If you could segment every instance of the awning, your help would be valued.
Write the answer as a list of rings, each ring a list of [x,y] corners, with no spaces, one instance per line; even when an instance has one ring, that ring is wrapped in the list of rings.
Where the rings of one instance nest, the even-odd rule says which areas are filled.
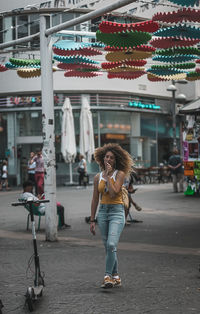
[[[180,108],[179,113],[188,114],[200,114],[200,98],[197,99],[191,102],[185,106],[181,109]]]

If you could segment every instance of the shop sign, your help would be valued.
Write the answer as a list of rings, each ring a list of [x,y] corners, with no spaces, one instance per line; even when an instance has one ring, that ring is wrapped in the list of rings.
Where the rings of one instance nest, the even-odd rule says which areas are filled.
[[[184,175],[187,176],[194,176],[194,162],[190,162],[186,161],[184,163]]]
[[[156,110],[160,110],[160,106],[158,105],[153,104],[149,104],[143,103],[139,101],[130,101],[128,104],[129,107],[144,109]]]
[[[42,102],[41,96],[18,96],[14,97],[9,97],[8,100],[9,104],[21,106],[30,105],[41,105],[41,101]],[[54,95],[54,104],[58,104],[59,103],[59,99],[58,96]]]

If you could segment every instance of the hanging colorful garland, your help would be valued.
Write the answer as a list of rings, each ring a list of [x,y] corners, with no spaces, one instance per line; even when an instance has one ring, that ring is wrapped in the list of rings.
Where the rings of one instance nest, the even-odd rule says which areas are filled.
[[[76,64],[59,63],[57,66],[59,68],[65,70],[79,70],[86,69],[92,71],[99,71],[100,69],[100,67],[96,66],[96,65],[84,63]]]
[[[59,41],[53,45],[53,50],[55,54],[63,56],[71,56],[75,55],[90,56],[101,55],[102,53],[102,52],[92,47],[92,44],[86,43],[78,43],[71,41],[66,40],[63,40]]]
[[[120,23],[109,21],[102,21],[99,25],[99,30],[104,33],[115,33],[127,31],[132,31],[147,32],[152,33],[158,30],[159,29],[159,25],[157,22],[153,21],[147,21],[135,23],[128,23],[130,24],[124,23]]]
[[[86,63],[95,64],[99,64],[99,62],[95,61],[94,60],[79,56],[73,56],[69,57],[61,56],[54,55],[53,58],[58,61],[64,63],[69,63],[73,64]]]
[[[136,72],[124,72],[112,73],[108,72],[108,76],[107,74],[108,79],[118,78],[119,79],[135,79],[140,77],[145,74],[145,71],[138,71]]]
[[[197,70],[187,73],[187,77],[185,78],[189,81],[193,81],[198,80],[200,79],[200,69],[195,69]]]
[[[130,48],[133,50],[136,50],[148,52],[152,52],[153,53],[156,49],[156,48],[149,46],[145,45],[142,45],[134,47]],[[106,46],[104,49],[106,51],[123,51],[124,53],[124,49],[125,50],[129,51],[130,49],[121,47]]]
[[[169,23],[177,23],[185,21],[194,22],[200,22],[200,11],[195,9],[187,8],[180,8],[179,10],[171,12],[160,12],[155,14],[152,19],[153,21],[157,21]]]
[[[167,56],[171,56],[177,54],[186,55],[190,55],[192,54],[197,56],[200,55],[200,50],[198,48],[194,47],[175,47],[173,48],[166,49],[160,50],[156,50],[156,54],[158,55]]]
[[[169,80],[164,77],[162,78],[150,73],[147,74],[147,79],[152,82],[155,82],[166,81]]]
[[[177,26],[173,26],[165,28],[160,29],[154,33],[154,36],[163,37],[177,37],[186,38],[199,39],[200,41],[200,29],[195,27],[183,25],[179,25]]]
[[[196,5],[197,7],[199,4],[199,0],[169,0],[169,1],[174,3],[178,5],[185,6],[192,6],[192,7]]]
[[[17,75],[22,78],[30,78],[39,77],[41,74],[41,69],[33,68],[29,68],[31,69],[17,69]]]
[[[125,67],[121,67],[109,69],[109,73],[113,73],[122,72],[120,73],[125,72],[132,72],[145,71],[145,68],[143,67],[137,67],[123,66]]]
[[[64,76],[67,77],[73,77],[88,78],[95,77],[103,74],[100,73],[90,72],[73,71],[72,71],[68,71],[64,73]]]
[[[136,66],[141,67],[139,66],[143,66],[148,62],[145,60],[123,60],[125,61],[109,62],[105,62],[101,64],[101,67],[104,69],[110,69],[126,66]]]
[[[184,63],[182,64],[175,64],[159,65],[152,65],[151,68],[154,69],[168,69],[172,68],[181,69],[191,69],[196,67],[196,64],[194,63]]]
[[[199,43],[200,40],[198,39],[194,39],[186,38],[188,39],[183,38],[171,37],[166,37],[164,38],[156,38],[151,41],[150,42],[151,45],[156,48],[169,48],[181,46],[193,46]]]
[[[4,72],[8,70],[8,68],[4,65],[0,64],[0,72]]]
[[[162,56],[158,55],[153,57],[152,60],[162,62],[172,62],[170,63],[178,62],[176,63],[184,62],[196,59],[197,57],[193,55],[186,55],[176,54],[178,55],[170,56]]]
[[[40,66],[40,59],[21,59],[13,58],[9,58],[9,61],[14,65],[18,67],[34,67],[39,68]]]
[[[121,32],[115,33],[104,33],[98,30],[96,33],[97,40],[98,40],[108,45],[116,47],[122,47],[125,49],[130,47],[134,47],[145,43],[145,44],[151,39],[151,35],[150,34],[146,32],[134,31],[129,31],[127,30],[120,33]]]
[[[105,59],[108,61],[114,62],[128,60],[133,60],[144,59],[148,58],[152,56],[152,54],[151,52],[147,52],[132,50],[134,51],[127,51],[111,52],[106,54]]]

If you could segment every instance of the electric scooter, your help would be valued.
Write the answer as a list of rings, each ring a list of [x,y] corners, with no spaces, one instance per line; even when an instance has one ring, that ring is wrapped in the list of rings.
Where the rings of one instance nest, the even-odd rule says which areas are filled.
[[[25,295],[26,301],[25,299],[25,304],[27,304],[29,310],[31,313],[34,309],[34,304],[38,297],[42,297],[44,285],[44,279],[41,273],[40,268],[39,257],[37,248],[35,224],[33,210],[33,203],[36,204],[45,203],[50,201],[48,200],[39,200],[35,201],[32,197],[29,197],[28,199],[22,202],[12,203],[12,206],[24,206],[28,204],[30,211],[32,229],[33,243],[34,252],[34,256],[35,272],[34,285],[27,288],[27,290]]]

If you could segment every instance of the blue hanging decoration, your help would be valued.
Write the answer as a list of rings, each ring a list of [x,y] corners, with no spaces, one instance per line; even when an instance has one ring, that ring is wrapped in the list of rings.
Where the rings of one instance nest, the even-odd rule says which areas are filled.
[[[99,62],[92,60],[91,59],[79,56],[75,56],[69,57],[54,55],[53,58],[58,61],[64,63],[69,63],[73,64],[86,63],[95,64],[99,64]]]
[[[170,56],[159,56],[161,55],[155,56],[153,57],[152,60],[161,62],[165,62],[172,63],[176,62],[178,63],[185,62],[195,59],[199,58],[198,57],[193,55],[186,55],[176,54],[178,55]]]
[[[181,37],[185,38],[198,39],[200,40],[200,29],[195,27],[183,25],[178,25],[180,26],[174,26],[160,29],[153,34],[154,36],[163,37]]]
[[[178,5],[185,6],[190,7],[188,6],[194,7],[195,5],[198,6],[200,1],[198,0],[169,0],[169,1]]]

